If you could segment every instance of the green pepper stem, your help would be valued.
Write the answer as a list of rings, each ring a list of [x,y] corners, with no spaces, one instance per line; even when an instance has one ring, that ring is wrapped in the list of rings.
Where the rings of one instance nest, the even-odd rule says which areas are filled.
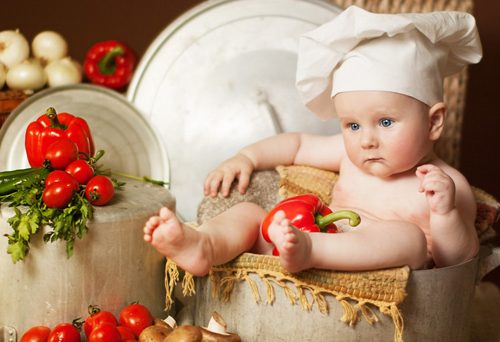
[[[121,46],[116,46],[116,47],[109,51],[105,56],[105,57],[98,62],[98,67],[101,74],[106,75],[112,75],[115,73],[116,69],[116,64],[114,58],[116,56],[120,55],[120,56],[124,54],[125,52],[124,48]]]
[[[49,107],[46,112],[46,114],[45,114],[48,119],[50,119],[51,123],[50,127],[58,129],[60,129],[64,130],[68,127],[65,125],[60,123],[55,108],[51,107]]]
[[[360,216],[356,213],[352,211],[344,210],[346,211],[342,211],[334,212],[324,216],[316,215],[316,223],[320,229],[320,230],[330,224],[338,220],[343,219],[349,219],[349,224],[354,227],[358,225],[361,220]]]

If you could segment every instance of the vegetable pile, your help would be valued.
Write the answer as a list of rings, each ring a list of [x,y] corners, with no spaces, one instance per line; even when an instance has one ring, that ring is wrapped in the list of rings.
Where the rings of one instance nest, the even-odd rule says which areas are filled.
[[[89,305],[89,315],[83,322],[79,319],[75,319],[72,323],[62,323],[51,329],[46,326],[36,326],[26,331],[21,338],[20,342],[81,342],[80,330],[82,326],[89,342],[177,342],[181,341],[200,342],[211,342],[215,341],[226,342],[241,342],[241,338],[236,334],[227,332],[227,325],[223,318],[215,311],[206,327],[186,325],[178,327],[176,321],[170,316],[163,320],[152,315],[148,308],[142,305],[134,303],[122,309],[118,320],[110,311],[102,311],[96,306]]]
[[[29,253],[31,236],[37,233],[42,225],[46,225],[53,229],[43,235],[43,242],[66,241],[66,251],[68,259],[72,256],[74,243],[88,233],[87,221],[92,218],[93,206],[106,205],[113,197],[115,189],[125,185],[110,177],[113,174],[146,180],[164,186],[165,182],[152,180],[147,177],[139,178],[103,170],[95,164],[104,154],[103,150],[95,152],[94,142],[88,125],[85,120],[67,113],[57,114],[54,108],[50,107],[45,114],[27,126],[25,143],[26,151],[31,168],[0,172],[0,204],[8,202],[16,214],[7,220],[13,229],[11,234],[5,235],[8,239],[7,253],[10,254],[14,263],[24,259]]]
[[[40,89],[46,86],[52,87],[80,83],[83,75],[82,67],[79,63],[68,56],[68,45],[63,36],[56,32],[52,31],[45,31],[41,32],[35,36],[31,43],[31,52],[32,56],[30,56],[30,44],[23,34],[17,30],[5,30],[0,32],[0,89],[6,84],[11,90],[21,90],[29,93]]]
[[[18,30],[5,30],[0,32],[0,90],[6,85],[13,90],[20,90],[30,94],[47,86],[54,87],[81,83],[84,74],[89,82],[116,90],[124,90],[130,81],[137,64],[137,57],[134,51],[121,41],[113,40],[97,43],[88,50],[83,66],[68,55],[68,43],[62,35],[54,31],[44,31],[35,36],[31,43],[31,50],[30,44],[24,35]]]
[[[139,304],[131,304],[122,309],[118,320],[110,311],[101,311],[97,306],[89,305],[89,316],[83,321],[79,318],[75,319],[72,323],[61,323],[57,325],[52,329],[46,326],[36,326],[29,329],[22,336],[20,342],[81,342],[81,335],[82,325],[85,335],[89,342],[114,342],[135,341],[144,329],[154,324],[154,319],[148,308]]]

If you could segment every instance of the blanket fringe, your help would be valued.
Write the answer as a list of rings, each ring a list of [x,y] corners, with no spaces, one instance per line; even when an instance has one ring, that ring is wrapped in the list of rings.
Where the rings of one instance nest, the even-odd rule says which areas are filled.
[[[176,284],[179,279],[179,272],[176,264],[172,260],[167,259],[165,270],[165,284],[166,292],[165,307],[165,311],[168,311],[172,307],[173,303],[173,292]]]
[[[341,306],[343,315],[340,319],[351,327],[361,320],[362,315],[369,324],[379,321],[374,311],[368,304],[372,304],[379,308],[380,312],[391,317],[395,327],[394,342],[403,342],[404,321],[398,306],[403,300],[406,295],[405,286],[409,273],[409,268],[404,267],[392,273],[383,274],[382,280],[372,275],[369,279],[373,293],[363,293],[359,288],[365,285],[360,282],[354,293],[343,285],[339,287],[332,286],[329,280],[315,280],[314,276],[322,275],[313,271],[303,274],[292,274],[284,272],[277,272],[271,267],[266,266],[261,268],[249,267],[238,267],[236,263],[212,267],[209,274],[213,287],[212,296],[220,298],[221,301],[228,301],[237,280],[244,280],[248,285],[254,303],[262,300],[258,285],[250,273],[256,274],[263,282],[266,293],[265,300],[266,304],[272,304],[276,300],[275,285],[281,288],[288,303],[293,305],[299,302],[304,310],[311,310],[315,303],[320,313],[328,313],[328,304],[324,295],[329,294],[334,296]],[[166,269],[167,276],[165,283],[167,291],[166,306],[168,310],[173,303],[173,290],[179,279],[180,273],[175,264],[168,259]],[[195,293],[194,277],[185,271],[182,283],[184,297]],[[382,292],[387,289],[387,285],[382,286],[384,290],[374,285],[386,284],[389,277],[393,277],[393,283],[389,292]],[[353,281],[355,274],[346,274],[338,276]],[[254,256],[246,254],[246,256],[250,261]]]

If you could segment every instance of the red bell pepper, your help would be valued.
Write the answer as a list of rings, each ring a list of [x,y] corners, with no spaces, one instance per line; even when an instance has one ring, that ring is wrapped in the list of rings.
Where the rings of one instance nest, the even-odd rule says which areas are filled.
[[[261,224],[261,228],[263,236],[266,241],[271,242],[268,232],[269,226],[272,222],[276,213],[281,210],[283,211],[292,224],[300,230],[308,232],[318,232],[337,233],[337,226],[332,222],[342,219],[349,219],[350,226],[356,226],[360,223],[360,219],[359,215],[351,211],[340,211],[333,213],[330,208],[324,205],[319,197],[313,194],[307,194],[289,198],[282,201],[275,206],[267,215]],[[275,247],[273,255],[280,255]]]
[[[91,83],[111,88],[117,90],[122,90],[130,81],[133,75],[134,70],[136,66],[137,58],[134,52],[127,46],[124,43],[114,40],[98,43],[89,50],[83,65],[84,72],[87,78]]]
[[[74,142],[78,147],[78,152],[83,152],[90,157],[93,157],[95,150],[94,142],[87,122],[83,119],[67,113],[56,114],[55,108],[49,107],[45,114],[41,116],[35,121],[29,124],[26,131],[25,144],[26,151],[29,163],[33,167],[40,167],[43,165],[45,153],[50,145],[59,140],[66,139]]]

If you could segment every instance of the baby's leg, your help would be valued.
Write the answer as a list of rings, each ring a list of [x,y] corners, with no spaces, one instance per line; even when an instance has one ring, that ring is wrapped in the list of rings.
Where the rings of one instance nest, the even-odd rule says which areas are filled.
[[[172,211],[165,207],[160,210],[159,216],[153,216],[146,223],[144,229],[144,240],[151,243],[158,251],[174,261],[180,267],[191,274],[200,276],[207,274],[211,266],[222,264],[231,260],[240,254],[251,249],[259,238],[260,223],[267,213],[261,208],[251,203],[240,203],[202,225],[196,230],[182,224]]]
[[[422,230],[417,226],[411,223],[400,221],[371,221],[365,220],[364,225],[357,230],[343,233],[331,234],[311,233],[312,246],[311,261],[315,268],[354,271],[371,270],[408,265],[413,269],[421,269],[427,261],[427,240]]]
[[[275,219],[269,228],[269,235],[280,253],[280,259],[284,268],[291,272],[296,272],[310,268],[352,271],[370,270],[407,265],[414,269],[422,268],[427,260],[427,241],[424,234],[420,228],[407,222],[391,221],[373,221],[358,230],[338,234],[318,233],[309,233],[303,232],[292,226],[283,213],[279,212],[275,215]]]

